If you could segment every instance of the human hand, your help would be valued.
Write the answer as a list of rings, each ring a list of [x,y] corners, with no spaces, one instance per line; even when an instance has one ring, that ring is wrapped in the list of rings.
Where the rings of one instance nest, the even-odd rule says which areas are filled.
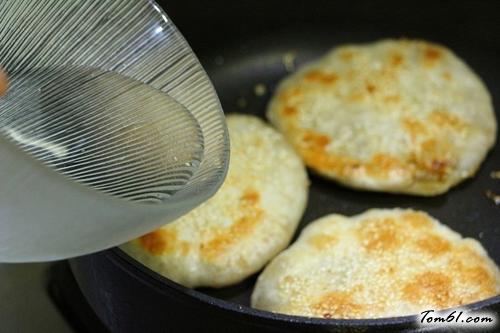
[[[0,68],[0,96],[3,96],[6,92],[8,90],[9,84],[8,78],[5,72]]]

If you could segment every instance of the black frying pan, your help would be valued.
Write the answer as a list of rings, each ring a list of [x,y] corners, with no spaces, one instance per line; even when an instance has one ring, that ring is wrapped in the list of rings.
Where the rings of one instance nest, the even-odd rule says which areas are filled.
[[[500,46],[500,2],[492,1],[347,1],[222,1],[170,0],[160,2],[190,43],[211,77],[226,113],[241,112],[263,116],[266,104],[279,80],[287,74],[283,61],[284,54],[294,53],[297,66],[320,56],[333,46],[344,43],[365,42],[388,37],[411,37],[427,39],[447,45],[466,61],[484,80],[493,96],[498,119],[500,119],[500,67],[498,61]],[[255,310],[248,307],[255,276],[231,288],[190,290],[160,276],[139,264],[118,249],[111,250],[71,260],[72,269],[83,292],[96,312],[111,330],[118,332],[166,332],[182,325],[184,331],[258,331],[291,332],[341,331],[348,329],[386,332],[394,330],[416,331],[414,317],[405,317],[370,320],[330,320],[288,316]],[[310,221],[332,212],[352,215],[374,207],[410,207],[426,211],[462,234],[478,239],[496,262],[500,265],[500,207],[484,195],[487,190],[500,192],[500,181],[490,178],[491,171],[500,169],[500,144],[488,156],[477,175],[443,195],[430,198],[376,193],[351,190],[311,175],[312,183],[308,207],[301,224],[301,228]],[[471,305],[471,309],[489,309],[500,312],[500,295]],[[264,84],[268,91],[262,96],[255,96],[255,84]]]

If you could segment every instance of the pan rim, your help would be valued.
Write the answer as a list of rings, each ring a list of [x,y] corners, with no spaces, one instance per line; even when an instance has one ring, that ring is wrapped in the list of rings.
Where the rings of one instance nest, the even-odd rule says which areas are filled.
[[[321,326],[338,327],[363,328],[373,328],[382,326],[387,327],[387,326],[418,325],[418,315],[376,318],[370,319],[347,319],[321,318],[291,315],[256,309],[251,307],[222,299],[209,295],[200,291],[183,286],[152,270],[127,254],[121,249],[116,247],[102,252],[104,255],[121,269],[124,270],[142,283],[147,284],[162,294],[168,293],[168,289],[172,289],[177,292],[194,299],[201,304],[210,306],[220,310],[224,310],[228,314],[237,314],[243,316],[257,317],[264,320],[292,324]],[[492,297],[458,307],[443,310],[441,311],[460,310],[467,309],[465,310],[475,311],[495,305],[500,304],[500,294]]]

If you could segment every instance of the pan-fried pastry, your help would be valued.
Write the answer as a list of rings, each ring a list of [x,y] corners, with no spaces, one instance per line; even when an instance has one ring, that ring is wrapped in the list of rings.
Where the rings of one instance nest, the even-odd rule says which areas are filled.
[[[500,271],[477,240],[461,236],[425,213],[411,210],[395,209],[373,209],[356,216],[329,215],[313,222],[304,229],[299,238],[294,244],[271,261],[259,277],[252,296],[252,306],[259,309],[295,315],[329,318],[371,318],[409,315],[430,309],[437,310],[474,302],[500,294]]]
[[[305,166],[281,134],[256,117],[239,115],[229,115],[227,119],[231,143],[231,159],[227,177],[221,188],[215,196],[191,212],[172,223],[166,225],[158,230],[130,242],[123,247],[130,255],[154,270],[177,282],[189,287],[209,286],[220,287],[235,283],[258,271],[273,257],[288,245],[306,206],[308,190],[308,182]]]
[[[311,169],[326,177],[348,186],[363,189],[420,195],[435,195],[445,192],[452,186],[473,175],[495,141],[496,123],[490,95],[481,80],[458,56],[443,46],[423,41],[401,40],[383,40],[365,45],[348,45],[335,48],[325,56],[288,77],[281,83],[269,105],[267,115],[271,122],[284,134]]]

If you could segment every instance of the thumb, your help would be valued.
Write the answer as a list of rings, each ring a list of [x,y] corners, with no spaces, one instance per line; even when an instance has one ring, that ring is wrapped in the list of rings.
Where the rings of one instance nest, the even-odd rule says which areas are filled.
[[[3,96],[6,92],[8,90],[9,84],[8,78],[6,73],[3,71],[1,67],[0,68],[0,96]]]

